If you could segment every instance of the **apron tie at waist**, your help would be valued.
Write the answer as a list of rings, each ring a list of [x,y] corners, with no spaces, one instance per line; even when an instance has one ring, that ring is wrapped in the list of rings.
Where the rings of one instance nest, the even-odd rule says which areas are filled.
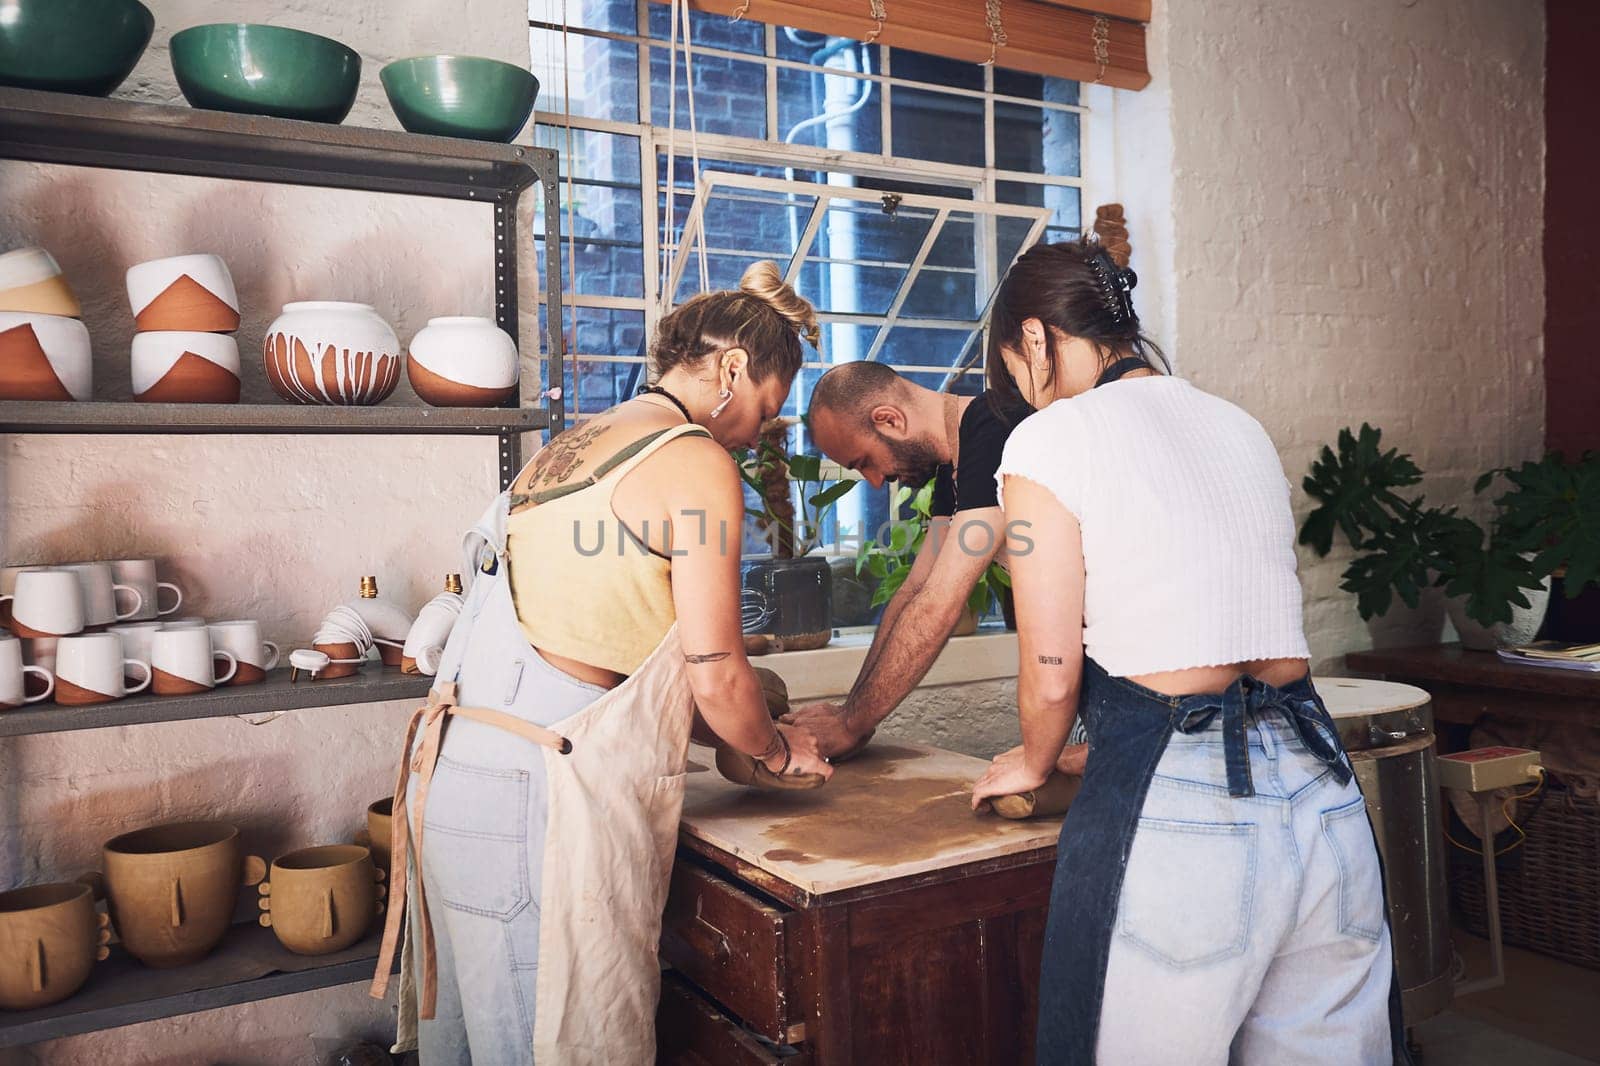
[[[1289,724],[1314,758],[1331,769],[1341,785],[1352,778],[1352,771],[1336,739],[1337,733],[1326,719],[1326,714],[1315,700],[1296,697],[1249,675],[1243,675],[1221,693],[1185,697],[1180,703],[1174,729],[1185,734],[1204,732],[1221,714],[1225,764],[1230,796],[1247,797],[1255,795],[1250,769],[1246,728],[1249,718],[1262,719],[1270,712],[1276,712]]]
[[[417,874],[416,893],[419,918],[417,934],[418,957],[422,972],[418,1009],[419,1018],[432,1019],[435,1015],[437,976],[433,933],[427,906],[422,875],[423,819],[427,795],[441,748],[445,724],[450,716],[460,716],[507,731],[566,756],[573,749],[570,740],[558,733],[503,712],[455,705],[455,684],[442,682],[429,691],[427,703],[412,715],[407,728],[394,793],[391,828],[390,898],[371,996],[382,999],[386,994],[404,917],[408,884],[408,858],[414,851]],[[411,822],[406,801],[411,774],[418,775],[415,825]],[[423,740],[412,751],[420,729]]]

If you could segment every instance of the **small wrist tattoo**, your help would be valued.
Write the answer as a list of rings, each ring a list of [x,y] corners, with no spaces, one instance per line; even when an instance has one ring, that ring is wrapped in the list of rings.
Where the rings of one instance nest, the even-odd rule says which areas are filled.
[[[686,654],[685,657],[687,662],[691,664],[701,664],[721,661],[729,657],[730,652],[720,652],[701,654]]]
[[[1037,659],[1039,663],[1047,665],[1061,665],[1063,662],[1063,658],[1058,656],[1038,655]]]

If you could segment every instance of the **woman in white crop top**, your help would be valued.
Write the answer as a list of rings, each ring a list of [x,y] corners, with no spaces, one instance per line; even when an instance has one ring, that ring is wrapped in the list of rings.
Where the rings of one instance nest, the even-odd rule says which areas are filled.
[[[1239,407],[1156,370],[1160,352],[1142,335],[1130,294],[1137,278],[1095,242],[1035,246],[1020,258],[1000,287],[990,325],[989,382],[1040,409],[1010,436],[998,474],[1008,531],[1020,646],[1018,699],[1024,745],[998,757],[974,790],[973,803],[1037,788],[1058,768],[1085,774],[1061,833],[1041,970],[1037,1061],[1042,1064],[1211,1064],[1320,1063],[1357,1066],[1407,1062],[1380,866],[1363,800],[1330,718],[1309,680],[1288,486],[1275,449],[1260,425]],[[1087,729],[1087,756],[1066,744],[1079,715]]]

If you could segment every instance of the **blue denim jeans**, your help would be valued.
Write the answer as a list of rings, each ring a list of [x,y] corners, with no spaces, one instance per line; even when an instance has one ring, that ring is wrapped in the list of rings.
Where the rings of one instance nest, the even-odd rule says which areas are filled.
[[[1326,712],[1308,680],[1277,689],[1247,677],[1220,696],[1166,697],[1108,674],[1087,661],[1080,709],[1091,744],[1085,783],[1063,826],[1045,943],[1040,992],[1038,1062],[1079,1066],[1327,1063],[1331,1066],[1369,1066],[1406,1061],[1379,858],[1363,800]]]

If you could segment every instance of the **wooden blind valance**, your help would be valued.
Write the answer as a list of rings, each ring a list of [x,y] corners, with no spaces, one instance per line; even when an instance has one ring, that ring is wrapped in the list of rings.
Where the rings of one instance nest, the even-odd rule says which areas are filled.
[[[860,0],[688,0],[694,10],[741,17],[817,33],[863,40],[971,62],[986,62],[992,57],[998,66],[1043,75],[1137,90],[1149,85],[1144,24],[1150,19],[1151,0],[1002,0],[997,11],[1005,42],[996,46],[990,14],[995,5],[979,0],[882,0],[881,5]],[[874,18],[874,6],[881,6],[883,21]]]

